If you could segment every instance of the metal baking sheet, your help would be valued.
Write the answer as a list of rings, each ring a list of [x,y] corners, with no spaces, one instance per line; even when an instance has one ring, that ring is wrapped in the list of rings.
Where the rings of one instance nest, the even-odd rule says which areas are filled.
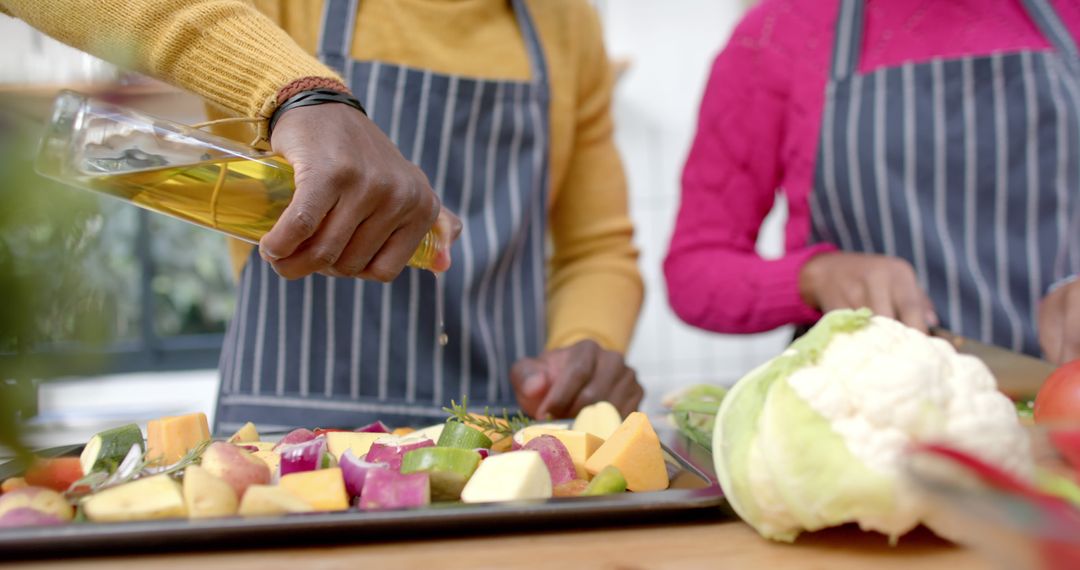
[[[711,474],[711,460],[706,450],[674,432],[661,433],[672,483],[668,491],[500,503],[476,504],[445,503],[414,510],[298,514],[272,518],[191,520],[182,519],[123,523],[86,523],[61,526],[0,529],[0,558],[47,558],[121,552],[274,547],[319,544],[358,543],[394,539],[443,538],[454,535],[564,529],[592,525],[618,525],[652,522],[696,515],[722,516],[726,509],[722,493]],[[45,450],[44,456],[78,455],[82,445]],[[10,464],[0,465],[0,478],[15,475]]]

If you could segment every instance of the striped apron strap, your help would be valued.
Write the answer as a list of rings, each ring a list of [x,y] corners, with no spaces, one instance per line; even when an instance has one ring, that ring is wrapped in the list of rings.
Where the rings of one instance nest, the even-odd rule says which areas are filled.
[[[353,35],[356,25],[356,16],[359,5],[359,0],[325,0],[322,25],[322,32],[318,49],[318,55],[321,60],[333,69],[343,75],[347,74],[346,63],[349,59],[348,55],[351,51]]]
[[[841,0],[839,10],[835,36],[830,78],[836,80],[853,75],[858,69],[862,40],[864,4],[863,0]]]
[[[1073,37],[1061,20],[1057,12],[1048,0],[1024,0],[1024,4],[1030,16],[1054,48],[1062,54],[1067,65],[1074,71],[1080,69],[1080,55]]]

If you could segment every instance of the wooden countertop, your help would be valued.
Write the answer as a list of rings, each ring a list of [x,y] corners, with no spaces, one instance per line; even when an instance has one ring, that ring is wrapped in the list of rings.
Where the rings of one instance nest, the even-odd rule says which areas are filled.
[[[277,549],[157,554],[46,561],[4,565],[20,569],[154,570],[225,569],[289,570],[339,568],[362,569],[410,568],[424,569],[535,568],[675,569],[708,568],[818,568],[832,570],[944,569],[953,570],[983,569],[989,567],[972,551],[947,544],[922,528],[902,539],[898,547],[889,547],[884,536],[861,532],[853,526],[803,536],[794,546],[765,541],[741,522],[725,520],[665,524],[664,525],[484,536],[368,544]]]

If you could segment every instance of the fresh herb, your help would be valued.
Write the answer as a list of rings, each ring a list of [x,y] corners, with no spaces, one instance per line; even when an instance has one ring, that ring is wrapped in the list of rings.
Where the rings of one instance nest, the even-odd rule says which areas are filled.
[[[65,493],[69,501],[75,502],[83,497],[148,476],[163,474],[174,474],[198,462],[211,441],[205,441],[192,449],[183,457],[175,463],[161,467],[152,467],[151,464],[155,459],[148,456],[148,452],[144,452],[140,446],[135,445],[120,463],[115,472],[111,474],[105,471],[95,471],[74,482]]]
[[[443,411],[451,415],[446,421],[457,421],[477,428],[487,433],[500,435],[504,437],[510,437],[518,431],[532,424],[532,420],[519,411],[511,417],[504,407],[501,416],[493,415],[486,405],[482,414],[473,414],[468,411],[467,397],[463,399],[460,405],[452,400],[450,408],[442,407]]]

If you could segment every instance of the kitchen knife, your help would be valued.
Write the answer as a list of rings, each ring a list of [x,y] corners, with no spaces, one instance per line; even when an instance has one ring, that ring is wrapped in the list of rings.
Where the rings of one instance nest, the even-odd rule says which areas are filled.
[[[1055,369],[1054,365],[1044,360],[964,337],[938,327],[931,327],[930,334],[950,342],[959,353],[975,356],[985,363],[997,380],[999,390],[1015,399],[1033,398],[1042,383]]]

